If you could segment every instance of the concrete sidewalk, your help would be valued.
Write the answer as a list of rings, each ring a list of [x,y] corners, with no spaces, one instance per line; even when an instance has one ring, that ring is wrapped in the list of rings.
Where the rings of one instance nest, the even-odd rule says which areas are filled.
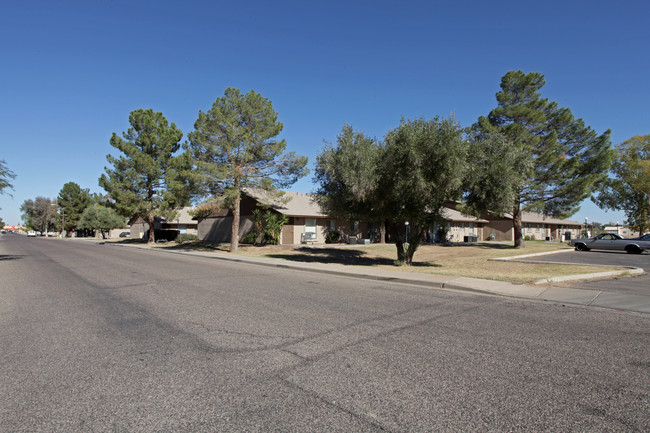
[[[544,284],[526,285],[497,281],[471,278],[374,269],[370,272],[367,268],[332,264],[293,262],[280,259],[261,258],[196,251],[177,251],[158,248],[154,250],[166,253],[197,256],[220,260],[317,273],[420,286],[446,290],[451,290],[554,302],[650,314],[650,296],[593,290],[569,288],[553,286],[551,279]],[[122,246],[148,249],[152,248],[142,245],[107,243],[105,245]],[[581,279],[602,278],[613,274],[602,275],[600,274],[582,274]],[[635,268],[622,272],[635,273],[643,273],[642,269]]]

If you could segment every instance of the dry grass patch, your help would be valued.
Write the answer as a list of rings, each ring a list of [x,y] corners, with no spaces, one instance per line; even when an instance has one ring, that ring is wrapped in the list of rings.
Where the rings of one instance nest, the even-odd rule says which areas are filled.
[[[238,254],[243,256],[272,258],[298,262],[364,267],[406,272],[416,272],[441,275],[448,275],[504,281],[523,284],[546,278],[608,271],[621,268],[593,266],[492,261],[488,259],[560,250],[572,248],[563,243],[540,241],[529,241],[524,249],[515,249],[511,243],[487,242],[471,245],[455,245],[451,246],[431,245],[422,245],[415,254],[413,267],[395,266],[396,250],[394,244],[361,246],[351,246],[340,244],[297,247],[289,246],[269,246],[259,247],[240,244]],[[228,253],[229,244],[218,244],[195,241],[179,244],[172,242],[161,244],[155,244],[155,247],[168,249],[222,253]]]
[[[395,265],[396,249],[394,245],[348,246],[320,246],[296,248],[290,247],[245,247],[240,249],[241,255],[282,259],[292,261],[334,264],[349,266],[360,266],[408,272],[417,272],[441,275],[449,275],[505,281],[516,283],[530,283],[537,280],[551,277],[609,271],[617,268],[599,266],[567,265],[488,261],[492,258],[506,257],[566,249],[571,249],[565,244],[540,241],[528,242],[525,249],[514,249],[511,244],[491,242],[474,245],[460,245],[450,246],[428,245],[421,246],[415,254],[413,266],[407,267],[399,267]]]

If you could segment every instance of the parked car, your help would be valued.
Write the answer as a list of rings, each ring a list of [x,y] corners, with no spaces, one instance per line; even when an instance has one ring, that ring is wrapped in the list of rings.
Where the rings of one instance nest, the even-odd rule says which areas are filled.
[[[646,241],[650,241],[650,233],[637,237],[633,238],[630,239],[637,240]]]
[[[119,235],[120,238],[126,237],[130,237],[130,232],[129,232],[124,231],[123,233],[122,231]]]
[[[28,230],[27,236],[30,237],[36,237],[36,232],[32,230],[30,230],[29,232]]]
[[[603,250],[612,250],[625,251],[631,254],[640,254],[645,250],[650,249],[650,240],[632,239],[627,239],[615,233],[602,233],[591,238],[573,239],[569,242],[569,245],[574,246],[576,251],[588,251],[592,249]]]

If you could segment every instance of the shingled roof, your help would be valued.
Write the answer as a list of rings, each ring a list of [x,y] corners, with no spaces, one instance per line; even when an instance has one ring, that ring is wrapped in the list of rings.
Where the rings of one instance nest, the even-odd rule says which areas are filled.
[[[581,225],[582,223],[566,219],[561,219],[540,213],[530,212],[522,212],[522,223],[541,223],[546,224],[569,225]],[[503,219],[508,219],[512,220],[512,214],[506,214]]]
[[[292,192],[288,191],[278,198],[264,190],[258,189],[246,189],[245,194],[263,204],[269,206],[273,209],[282,214],[293,217],[323,218],[328,216],[322,211],[320,207],[313,199],[314,195],[309,193]]]
[[[485,219],[476,218],[476,217],[464,214],[457,210],[447,207],[443,207],[441,211],[442,217],[449,221],[463,222],[480,223],[488,223],[489,221]]]

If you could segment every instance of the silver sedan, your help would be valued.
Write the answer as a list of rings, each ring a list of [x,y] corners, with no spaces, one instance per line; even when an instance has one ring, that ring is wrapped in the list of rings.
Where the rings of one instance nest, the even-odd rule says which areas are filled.
[[[645,250],[650,248],[650,240],[634,239],[627,239],[615,233],[602,233],[591,238],[579,239],[572,239],[569,244],[579,251],[588,251],[592,249],[605,250],[614,250],[625,251],[632,254],[640,254]]]

